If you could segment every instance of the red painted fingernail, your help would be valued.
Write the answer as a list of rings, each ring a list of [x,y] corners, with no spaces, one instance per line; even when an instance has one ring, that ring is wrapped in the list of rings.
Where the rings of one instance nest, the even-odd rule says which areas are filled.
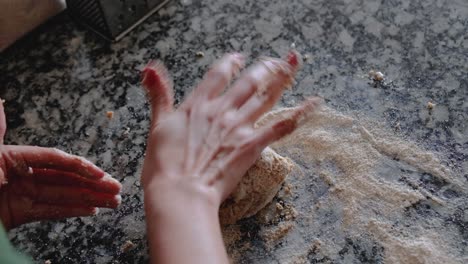
[[[298,68],[300,65],[301,58],[300,57],[299,52],[298,54],[295,50],[291,50],[288,54],[286,60],[290,66],[291,65],[294,68]]]
[[[142,74],[142,81],[141,79],[142,84],[146,87],[151,87],[160,82],[160,79],[154,67],[154,63],[155,64],[152,60],[151,62],[149,62],[147,66],[143,69]]]

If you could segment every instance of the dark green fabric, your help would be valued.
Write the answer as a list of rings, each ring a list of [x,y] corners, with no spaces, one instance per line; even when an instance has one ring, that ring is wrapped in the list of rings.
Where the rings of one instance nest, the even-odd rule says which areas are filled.
[[[6,233],[0,221],[0,264],[31,264],[32,262],[30,259],[23,255],[17,252],[12,246],[9,241]]]

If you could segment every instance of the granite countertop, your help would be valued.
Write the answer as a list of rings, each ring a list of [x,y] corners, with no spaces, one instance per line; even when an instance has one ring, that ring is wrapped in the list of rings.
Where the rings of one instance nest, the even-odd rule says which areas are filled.
[[[5,99],[8,124],[6,144],[28,144],[55,147],[89,158],[117,178],[123,184],[123,202],[117,210],[101,210],[99,216],[29,224],[10,232],[10,237],[15,246],[40,262],[49,259],[54,263],[145,263],[148,259],[142,198],[139,180],[149,122],[149,111],[143,90],[139,85],[139,70],[151,59],[160,60],[166,64],[174,79],[177,103],[188,92],[214,60],[229,51],[240,51],[253,58],[263,55],[283,56],[293,43],[300,52],[308,57],[299,75],[294,89],[287,92],[280,102],[280,106],[293,106],[309,95],[323,95],[329,107],[354,116],[365,116],[391,129],[398,128],[398,135],[438,155],[465,187],[468,182],[468,4],[465,0],[367,1],[336,0],[246,1],[209,0],[205,1],[180,0],[170,3],[118,43],[108,44],[72,21],[66,14],[59,15],[2,54],[0,60],[0,97]],[[385,247],[364,237],[345,236],[337,244],[337,254],[309,250],[301,256],[303,263],[382,263],[385,259]],[[452,190],[451,195],[439,194],[447,199],[457,199],[458,208],[452,212],[437,211],[432,205],[414,205],[414,212],[441,222],[455,237],[451,251],[459,260],[468,257],[468,192]],[[249,249],[241,251],[237,263],[292,263],[298,248],[289,251],[287,240],[269,249],[255,233],[259,226],[251,219],[240,224],[240,232],[249,233]],[[309,249],[315,230],[301,223],[297,225],[305,247]],[[386,79],[385,84],[375,85],[366,77],[370,69],[382,70]],[[446,183],[429,179],[421,185],[436,196]],[[120,248],[129,239],[136,247],[124,252]],[[114,110],[114,118],[108,119],[105,113]],[[428,101],[436,104],[432,110],[427,108]],[[202,58],[195,56],[200,51],[205,54]]]

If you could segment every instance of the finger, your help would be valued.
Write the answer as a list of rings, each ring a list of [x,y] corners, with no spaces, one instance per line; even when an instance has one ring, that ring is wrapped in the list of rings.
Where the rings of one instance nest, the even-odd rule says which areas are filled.
[[[225,88],[229,84],[231,80],[239,71],[244,65],[244,56],[239,53],[232,53],[224,56],[213,64],[211,68],[205,75],[203,79],[181,106],[182,108],[186,108],[191,107],[196,104],[197,101],[201,99],[212,99],[219,95]]]
[[[212,167],[210,171],[206,175],[204,180],[209,184],[220,184],[224,185],[221,189],[226,191],[223,195],[223,199],[231,192],[240,180],[247,170],[255,161],[266,147],[273,142],[291,133],[301,125],[307,117],[315,111],[320,105],[322,100],[319,98],[311,98],[293,111],[290,116],[275,122],[271,125],[260,128],[258,132],[251,137],[239,143],[237,148],[223,160],[218,163],[216,167]],[[216,181],[222,176],[223,181]]]
[[[103,178],[97,179],[93,179],[85,178],[73,173],[67,172],[58,171],[49,169],[39,169],[33,168],[33,176],[36,183],[51,185],[62,186],[72,186],[76,188],[84,189],[88,189],[92,191],[105,193],[112,194],[117,194],[121,191],[122,185],[118,181],[114,179],[107,173]]]
[[[259,146],[245,145],[237,148],[232,152],[223,158],[212,161],[209,166],[203,174],[203,181],[210,185],[222,185],[215,189],[224,190],[221,194],[221,200],[224,200],[235,188],[245,173],[254,163],[263,149]]]
[[[293,55],[287,57],[296,58],[291,60],[287,63],[283,62],[279,63],[271,63],[270,65],[266,64],[266,68],[273,72],[274,76],[270,80],[269,84],[265,84],[265,88],[260,87],[258,91],[248,98],[244,105],[239,108],[238,115],[239,119],[238,123],[241,124],[254,122],[267,111],[271,109],[281,96],[285,88],[291,85],[293,81],[293,78],[296,72],[296,66],[289,64],[291,61],[295,62],[298,60],[294,53],[290,53]],[[285,63],[288,66],[284,66]]]
[[[99,210],[94,207],[74,207],[53,205],[44,203],[38,203],[33,206],[30,210],[24,211],[21,215],[17,215],[13,217],[13,227],[23,224],[36,221],[49,220],[57,220],[66,218],[75,217],[92,216],[97,214]]]
[[[4,138],[6,131],[6,119],[4,111],[4,105],[3,107],[4,100],[0,98],[0,144],[3,144]]]
[[[295,108],[295,109],[289,116],[278,121],[275,121],[271,124],[258,129],[258,132],[249,140],[248,144],[253,147],[258,146],[258,148],[262,149],[266,147],[276,141],[288,135],[298,128],[307,118],[309,116],[319,108],[322,103],[323,99],[316,97],[307,99],[301,106]]]
[[[47,184],[40,184],[36,183],[33,190],[28,191],[26,194],[27,195],[36,202],[58,205],[64,205],[84,207],[96,207],[115,208],[121,203],[121,199],[120,195],[116,195],[105,193],[101,193],[85,189],[73,187],[56,186]]]
[[[152,125],[156,124],[160,114],[164,112],[171,112],[173,109],[173,85],[167,70],[162,63],[158,62],[150,62],[144,69],[142,72],[142,85],[147,91],[151,107],[152,115]]]
[[[231,109],[236,109],[242,106],[248,99],[256,94],[262,94],[266,91],[268,95],[272,93],[277,97],[279,92],[280,95],[283,88],[291,84],[293,76],[299,67],[300,55],[292,50],[287,57],[286,62],[277,59],[269,58],[264,59],[250,67],[235,83],[226,93],[223,97],[223,106],[220,112],[225,112]]]
[[[244,58],[241,54],[236,53],[232,54],[227,54],[213,65],[211,70],[205,75],[204,79],[194,91],[186,102],[188,103],[181,107],[187,107],[192,104],[190,114],[189,127],[188,131],[190,131],[187,146],[187,152],[185,166],[187,168],[193,168],[198,161],[204,145],[206,144],[205,139],[211,125],[215,112],[212,104],[210,104],[206,101],[195,101],[198,100],[209,100],[219,95],[230,82],[233,77],[237,74],[244,63]]]
[[[87,178],[94,179],[104,178],[105,172],[86,159],[78,156],[72,155],[60,150],[53,148],[48,148],[33,146],[23,146],[9,145],[6,146],[9,159],[7,166],[9,166],[16,170],[30,167],[33,168],[38,168],[51,169],[74,173]]]
[[[247,71],[221,99],[222,104],[219,110],[217,110],[218,116],[215,120],[208,134],[208,138],[212,139],[223,138],[227,136],[235,129],[245,125],[251,126],[256,119],[267,110],[272,107],[281,95],[284,87],[289,86],[298,67],[300,58],[296,52],[293,51],[288,54],[286,61],[272,58],[267,58],[262,60],[247,70]],[[205,147],[200,156],[206,156],[208,151]],[[247,99],[247,104],[237,111],[237,107],[241,106]]]

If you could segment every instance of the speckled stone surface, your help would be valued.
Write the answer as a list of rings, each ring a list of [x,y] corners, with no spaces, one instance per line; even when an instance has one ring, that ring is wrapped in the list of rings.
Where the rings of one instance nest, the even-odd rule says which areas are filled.
[[[189,91],[214,59],[229,51],[240,51],[253,58],[261,55],[282,56],[294,42],[297,50],[309,57],[297,78],[297,83],[292,91],[287,91],[280,104],[291,107],[310,95],[322,95],[330,106],[338,110],[368,116],[392,128],[398,124],[401,135],[445,157],[445,163],[453,169],[466,186],[468,179],[468,2],[464,0],[419,0],[415,1],[393,0],[360,1],[345,0],[237,1],[215,0],[199,1],[173,1],[118,43],[108,44],[72,21],[63,13],[0,55],[0,97],[5,99],[9,130],[6,139],[7,144],[28,144],[55,147],[90,158],[123,183],[123,203],[116,211],[104,210],[96,217],[30,224],[9,233],[14,245],[40,262],[49,259],[54,263],[145,263],[148,259],[145,235],[145,226],[139,177],[149,122],[148,106],[139,83],[139,70],[152,58],[166,63],[175,81],[177,102]],[[368,242],[350,237],[343,246],[347,258],[330,259],[309,253],[307,263],[382,262],[382,249],[377,246],[373,251],[362,250]],[[468,204],[455,215],[441,216],[460,233],[461,255],[468,256]],[[285,263],[272,252],[259,259],[247,254],[242,258],[247,263]],[[385,84],[375,86],[367,77],[367,72],[372,69],[382,71],[386,78]],[[127,252],[121,252],[121,245],[130,239],[137,247]],[[253,252],[263,252],[264,245],[253,236]],[[425,106],[430,100],[437,106],[431,111]],[[105,116],[108,110],[114,111],[114,118],[110,120]],[[200,50],[206,55],[199,59],[195,54]]]

